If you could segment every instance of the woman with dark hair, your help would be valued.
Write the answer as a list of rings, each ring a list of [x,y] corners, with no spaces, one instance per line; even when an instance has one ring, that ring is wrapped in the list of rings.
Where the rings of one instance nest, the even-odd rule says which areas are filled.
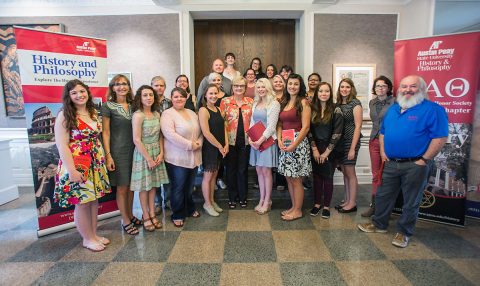
[[[340,142],[343,130],[343,116],[339,107],[335,107],[333,100],[333,94],[331,84],[324,82],[320,82],[314,92],[314,96],[311,103],[312,111],[311,123],[309,137],[311,145],[313,160],[312,159],[313,178],[314,200],[314,206],[309,214],[316,217],[322,209],[321,217],[327,219],[331,216],[329,208],[333,192],[333,177],[336,165],[337,156],[334,151],[335,146]]]
[[[313,73],[308,76],[308,80],[307,81],[308,83],[307,100],[311,103],[315,93],[314,92],[317,88],[319,84],[321,81],[321,76],[317,73]]]
[[[196,99],[195,95],[191,93],[189,85],[189,80],[187,76],[183,74],[181,74],[176,78],[175,83],[175,87],[177,87],[181,88],[185,90],[187,94],[187,98],[185,104],[185,108],[189,109],[195,112],[196,108],[195,103],[196,103]]]
[[[109,84],[107,96],[107,102],[102,105],[102,122],[103,130],[102,134],[103,142],[106,153],[106,165],[109,172],[110,184],[116,188],[116,202],[122,218],[122,226],[125,232],[131,235],[137,235],[138,231],[135,225],[143,225],[142,221],[135,217],[132,210],[133,206],[134,194],[130,189],[132,162],[134,148],[132,128],[132,116],[131,103],[133,99],[132,91],[130,83],[127,77],[120,73],[112,78]]]
[[[224,112],[224,116],[227,126],[227,132],[229,147],[229,151],[225,159],[227,181],[229,200],[229,208],[232,209],[236,208],[236,201],[239,200],[239,204],[243,208],[247,207],[248,177],[247,171],[248,167],[249,150],[248,139],[246,132],[249,128],[250,121],[252,114],[253,99],[245,96],[246,79],[242,77],[237,77],[232,81],[233,91],[233,95],[229,97],[224,97],[220,105],[220,109]]]
[[[278,72],[276,66],[273,64],[269,64],[266,68],[266,77],[270,82],[272,86],[273,84],[273,78]]]
[[[148,231],[153,231],[162,227],[162,225],[157,219],[155,215],[155,201],[156,189],[161,187],[162,184],[168,184],[168,177],[163,159],[164,158],[163,145],[163,137],[160,131],[160,114],[158,111],[158,95],[152,87],[147,85],[142,85],[137,91],[133,103],[133,108],[134,112],[132,117],[133,135],[133,139],[135,146],[133,157],[132,172],[130,188],[133,191],[138,191],[142,210],[143,228]]]
[[[344,202],[336,206],[336,207],[340,213],[349,213],[357,211],[356,198],[358,187],[358,182],[355,169],[357,158],[360,147],[361,131],[363,116],[363,110],[360,102],[356,97],[357,93],[353,82],[350,78],[345,78],[340,81],[337,93],[337,105],[342,111],[344,118],[344,127],[342,135],[344,144],[343,145],[344,151],[343,158],[340,159],[341,168],[344,176],[345,192],[345,197]]]
[[[189,109],[184,107],[188,97],[187,93],[183,88],[175,87],[171,92],[172,108],[167,109],[162,115],[161,128],[164,139],[164,156],[170,181],[171,189],[171,198],[170,196],[172,214],[171,219],[175,227],[182,227],[187,216],[195,218],[200,217],[200,213],[196,211],[192,196],[192,192],[196,173],[198,167],[202,162],[201,151],[203,140],[197,114]]]
[[[225,55],[225,61],[226,67],[223,72],[223,76],[229,79],[230,80],[234,80],[232,79],[238,76],[241,76],[241,73],[237,70],[235,68],[235,61],[236,59],[234,54],[230,52]]]
[[[256,80],[260,78],[265,78],[266,76],[262,69],[262,64],[260,58],[256,57],[254,58],[253,58],[250,64],[250,69],[253,69],[255,74],[255,78]]]
[[[306,94],[306,88],[301,76],[297,74],[292,74],[288,77],[286,90],[280,104],[281,110],[277,127],[277,133],[278,143],[280,150],[278,172],[286,177],[287,182],[292,204],[291,208],[282,212],[282,219],[286,221],[292,221],[303,217],[302,209],[304,194],[304,188],[302,182],[303,178],[310,175],[312,169],[307,135],[310,127],[310,120],[311,110],[309,104],[305,98]],[[293,133],[293,138],[283,137],[287,133]]]
[[[370,208],[360,215],[364,217],[369,217],[374,214],[375,206],[375,198],[377,187],[380,182],[378,180],[382,160],[380,155],[379,132],[381,123],[388,109],[395,101],[392,95],[393,86],[391,80],[382,75],[375,79],[372,88],[372,93],[377,96],[370,101],[369,104],[370,117],[372,121],[372,128],[369,143],[369,150],[371,162],[372,176],[372,192]]]
[[[83,239],[83,247],[95,252],[104,250],[110,242],[107,238],[97,236],[98,199],[111,192],[105,161],[104,150],[100,141],[101,127],[88,86],[76,79],[70,81],[65,85],[62,97],[63,106],[56,119],[55,126],[55,141],[60,157],[55,178],[55,201],[64,209],[75,205],[74,220],[76,227]]]
[[[294,73],[293,68],[291,66],[287,65],[283,65],[280,70],[279,74],[282,76],[286,82],[290,74]]]
[[[247,82],[245,93],[245,96],[248,97],[252,99],[254,99],[255,95],[255,80],[256,82],[255,71],[251,68],[250,68],[246,70],[244,76]]]
[[[226,130],[223,112],[217,106],[216,102],[219,101],[218,94],[220,90],[216,84],[209,84],[204,98],[206,102],[199,110],[199,117],[200,125],[204,139],[204,143],[202,147],[202,164],[204,172],[202,183],[202,191],[205,203],[203,207],[208,214],[212,216],[217,216],[223,211],[214,200],[214,194],[216,179],[219,170],[222,165],[222,161],[228,152],[228,142],[226,138]]]

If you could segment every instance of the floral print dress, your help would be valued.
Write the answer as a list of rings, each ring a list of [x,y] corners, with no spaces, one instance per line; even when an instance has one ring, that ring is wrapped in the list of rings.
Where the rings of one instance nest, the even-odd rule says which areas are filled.
[[[98,199],[111,192],[105,161],[104,150],[99,139],[101,132],[101,125],[97,118],[93,118],[98,128],[94,129],[77,116],[77,127],[79,128],[70,131],[70,138],[69,147],[73,157],[78,156],[86,155],[91,157],[91,165],[85,182],[79,183],[70,182],[68,173],[66,167],[60,158],[55,179],[55,201],[62,207],[66,208],[81,203],[87,203]]]

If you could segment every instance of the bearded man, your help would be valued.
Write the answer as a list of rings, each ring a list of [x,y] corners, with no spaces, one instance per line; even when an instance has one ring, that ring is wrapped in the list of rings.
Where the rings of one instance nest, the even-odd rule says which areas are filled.
[[[382,176],[382,182],[377,191],[375,212],[371,223],[359,224],[358,228],[362,231],[370,233],[386,233],[390,216],[400,190],[403,195],[403,211],[397,223],[397,232],[393,239],[392,244],[398,247],[407,247],[414,230],[424,190],[427,184],[430,171],[433,164],[432,160],[437,155],[444,145],[448,136],[448,118],[444,108],[428,99],[426,82],[420,77],[413,74],[402,79],[398,90],[396,103],[391,106],[384,117],[380,131],[380,149],[382,160],[385,161]]]

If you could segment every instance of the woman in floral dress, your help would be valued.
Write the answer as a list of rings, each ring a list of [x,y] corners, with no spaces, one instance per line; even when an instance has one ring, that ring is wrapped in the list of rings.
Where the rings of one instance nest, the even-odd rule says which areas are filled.
[[[96,232],[98,208],[98,199],[111,192],[110,185],[105,164],[104,150],[99,139],[101,128],[88,86],[79,80],[71,80],[65,85],[62,98],[63,106],[56,119],[55,126],[55,141],[59,152],[60,158],[55,179],[55,200],[62,207],[67,208],[75,204],[74,221],[79,232],[83,239],[83,247],[93,251],[102,251],[110,242],[107,238],[98,236]]]

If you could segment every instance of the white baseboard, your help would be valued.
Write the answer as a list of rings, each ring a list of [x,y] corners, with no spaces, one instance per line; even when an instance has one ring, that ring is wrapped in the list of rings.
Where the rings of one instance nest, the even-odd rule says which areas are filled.
[[[16,185],[11,185],[11,186],[1,189],[0,190],[0,205],[2,205],[9,202],[19,198],[18,186]]]

